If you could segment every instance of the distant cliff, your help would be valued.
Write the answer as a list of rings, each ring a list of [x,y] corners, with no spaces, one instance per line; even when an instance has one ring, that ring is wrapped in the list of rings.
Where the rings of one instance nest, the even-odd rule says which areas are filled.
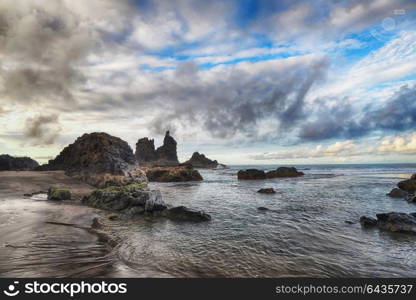
[[[155,150],[154,139],[143,138],[139,139],[136,145],[136,150],[135,155],[138,162],[140,166],[175,166],[179,165],[177,154],[177,143],[174,138],[170,135],[169,131],[167,131],[164,138],[163,145],[156,149]]]
[[[0,155],[0,171],[25,171],[32,170],[39,166],[39,164],[34,160],[28,157],[13,157],[9,155],[5,154],[6,155]]]

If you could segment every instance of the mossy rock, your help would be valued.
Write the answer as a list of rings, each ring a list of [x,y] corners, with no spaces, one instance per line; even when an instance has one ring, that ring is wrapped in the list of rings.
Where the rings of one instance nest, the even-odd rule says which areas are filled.
[[[71,198],[71,192],[67,189],[58,188],[50,187],[48,190],[48,200],[53,200],[57,201],[66,200],[70,200]]]

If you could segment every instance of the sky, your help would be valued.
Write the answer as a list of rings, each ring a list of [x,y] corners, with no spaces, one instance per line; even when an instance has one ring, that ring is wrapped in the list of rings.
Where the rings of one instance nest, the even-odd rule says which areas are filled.
[[[403,163],[416,163],[416,0],[333,1],[263,0],[194,1],[110,0],[0,0],[0,152],[18,156],[30,156],[42,163],[56,156],[63,148],[84,133],[106,132],[126,140],[134,150],[138,138],[153,137],[157,146],[161,145],[166,129],[177,139],[179,160],[186,161],[195,150],[226,164]]]

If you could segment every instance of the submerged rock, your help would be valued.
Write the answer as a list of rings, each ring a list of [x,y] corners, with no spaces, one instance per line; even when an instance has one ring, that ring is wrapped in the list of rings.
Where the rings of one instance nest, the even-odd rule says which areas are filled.
[[[29,171],[34,169],[40,165],[34,160],[28,157],[15,157],[5,154],[4,155],[0,155],[0,171]]]
[[[191,167],[187,166],[177,166],[175,167],[163,167],[143,168],[144,172],[145,172],[147,177],[150,182],[178,182],[195,181],[199,181],[203,180],[203,179],[199,172]]]
[[[266,174],[263,170],[253,169],[248,169],[246,170],[242,170],[238,171],[237,175],[238,179],[243,180],[251,180],[266,179]]]
[[[169,209],[165,212],[165,216],[169,218],[170,219],[177,221],[187,221],[198,222],[209,221],[211,220],[211,216],[202,211],[198,211],[190,209],[184,206],[177,206],[179,207],[174,207]]]
[[[272,188],[263,188],[257,191],[259,193],[270,194],[274,194],[277,192]]]
[[[217,160],[212,160],[208,158],[203,154],[198,152],[194,152],[192,156],[189,160],[184,163],[185,164],[189,165],[195,168],[207,168],[211,169],[216,168],[219,166],[225,166],[223,165],[218,163]]]
[[[48,164],[38,167],[37,170],[64,170],[67,175],[81,180],[91,185],[98,187],[118,186],[146,182],[147,180],[145,175],[141,170],[137,168],[135,157],[132,150],[126,142],[118,138],[105,133],[92,133],[90,134],[85,134],[77,139],[74,143],[67,146],[61,152],[55,159],[50,160]]]
[[[71,194],[69,190],[67,189],[57,188],[51,187],[48,189],[47,198],[49,200],[53,200],[57,201],[66,200],[71,200]]]
[[[408,194],[407,192],[402,190],[398,188],[394,188],[387,194],[386,195],[393,198],[405,198]]]
[[[275,178],[294,177],[299,177],[304,175],[304,173],[303,172],[299,172],[296,168],[292,167],[280,167],[275,170],[267,172],[266,175],[267,178]]]
[[[412,214],[393,212],[389,213],[385,213],[377,214],[378,223],[378,227],[381,229],[393,232],[406,233],[416,234],[416,215]]]
[[[268,211],[271,210],[265,207],[258,207],[257,209],[260,211]]]
[[[137,160],[141,166],[175,166],[179,165],[177,154],[177,143],[174,138],[170,135],[169,131],[167,131],[164,138],[163,145],[155,150],[154,140],[146,138],[139,139],[136,145],[136,149],[135,156]]]
[[[373,227],[377,226],[377,220],[373,218],[365,216],[362,216],[359,221],[360,221],[361,226],[369,228],[369,227]]]

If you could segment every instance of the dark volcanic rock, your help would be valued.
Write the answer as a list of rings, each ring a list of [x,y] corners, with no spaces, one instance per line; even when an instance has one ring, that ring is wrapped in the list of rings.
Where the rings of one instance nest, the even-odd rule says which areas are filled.
[[[263,188],[257,191],[259,193],[270,194],[274,194],[277,192],[272,188]]]
[[[6,155],[0,155],[0,171],[29,171],[34,169],[40,165],[34,160],[28,157],[13,157],[9,155],[5,154]]]
[[[402,190],[398,188],[394,188],[387,194],[386,195],[393,198],[405,198],[408,194],[407,192]]]
[[[211,216],[202,211],[199,211],[193,210],[183,206],[177,206],[179,207],[174,207],[167,210],[165,214],[167,218],[177,221],[187,221],[198,222],[207,221],[211,220]]]
[[[385,230],[393,232],[408,233],[416,234],[416,217],[412,214],[393,212],[385,213],[377,214],[378,224],[379,228]]]
[[[201,154],[198,152],[194,152],[192,156],[189,160],[184,163],[185,164],[189,165],[195,168],[216,168],[220,165],[219,164],[216,160],[212,160],[208,158],[203,154]]]
[[[360,219],[360,224],[364,227],[373,227],[377,226],[377,220],[373,218],[364,216],[363,215]]]
[[[304,175],[304,173],[302,172],[297,171],[297,169],[293,167],[280,167],[275,170],[267,172],[266,175],[267,178],[275,178],[294,177],[299,177]]]
[[[177,143],[174,138],[170,134],[167,130],[162,146],[156,149],[154,145],[154,140],[146,138],[139,139],[136,145],[136,151],[135,155],[137,160],[141,166],[175,166],[179,165],[177,154]]]
[[[238,179],[243,180],[266,179],[266,174],[263,170],[253,169],[249,169],[245,170],[242,170],[238,171],[237,175]]]
[[[414,179],[407,179],[409,180],[400,181],[397,185],[400,189],[410,193],[412,193],[416,192],[416,180]]]
[[[52,187],[48,189],[47,198],[49,200],[55,200],[59,201],[64,200],[71,200],[71,194],[69,190],[68,189],[56,188]]]
[[[410,178],[412,180],[416,180],[416,173],[414,174],[412,174]]]
[[[271,210],[265,207],[258,207],[257,209],[260,211],[268,211]]]
[[[145,172],[147,177],[150,182],[176,182],[195,181],[199,181],[204,180],[198,171],[189,166],[177,166],[175,167],[161,167],[143,168],[144,172]]]
[[[94,186],[103,187],[117,185],[124,185],[145,182],[146,180],[145,174],[137,168],[135,157],[132,150],[127,143],[119,138],[103,133],[93,133],[89,134],[85,134],[77,139],[74,143],[64,148],[58,156],[47,164],[39,167],[35,170],[65,170],[65,173],[69,176],[77,178]]]

